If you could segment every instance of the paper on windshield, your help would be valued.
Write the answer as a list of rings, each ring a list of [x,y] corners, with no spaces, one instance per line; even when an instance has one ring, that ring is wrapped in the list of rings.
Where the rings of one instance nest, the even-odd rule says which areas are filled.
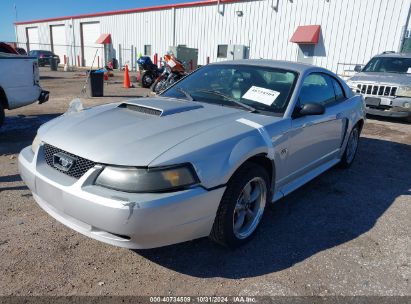
[[[264,88],[255,86],[253,86],[243,95],[242,99],[243,98],[255,101],[266,105],[271,106],[280,94],[281,93],[277,91]]]
[[[407,74],[411,74],[411,68],[408,68],[407,73]]]

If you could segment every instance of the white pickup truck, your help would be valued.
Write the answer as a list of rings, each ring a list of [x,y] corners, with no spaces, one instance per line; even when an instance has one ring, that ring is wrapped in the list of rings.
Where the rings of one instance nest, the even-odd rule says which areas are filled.
[[[40,104],[49,100],[49,92],[42,89],[39,83],[39,74],[37,58],[19,55],[0,53],[0,128],[3,123],[5,116],[5,109],[11,110],[17,108],[36,102],[38,100]]]

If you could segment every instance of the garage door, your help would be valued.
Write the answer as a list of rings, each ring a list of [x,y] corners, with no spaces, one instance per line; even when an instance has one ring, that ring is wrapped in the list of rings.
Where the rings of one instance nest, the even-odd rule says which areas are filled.
[[[67,55],[66,39],[65,26],[63,25],[54,25],[52,26],[51,27],[51,35],[52,51],[57,55],[60,57],[60,62],[64,64],[64,55]]]
[[[28,27],[30,28],[26,28],[27,44],[27,51],[40,49],[39,41],[38,28],[36,27]]]
[[[81,25],[82,59],[82,66],[91,66],[93,62],[94,56],[96,55],[96,58],[94,62],[94,66],[98,66],[97,57],[98,55],[101,61],[101,57],[102,59],[101,45],[95,43],[100,35],[100,23],[96,22],[91,23],[82,23]],[[97,56],[96,54],[97,50]]]

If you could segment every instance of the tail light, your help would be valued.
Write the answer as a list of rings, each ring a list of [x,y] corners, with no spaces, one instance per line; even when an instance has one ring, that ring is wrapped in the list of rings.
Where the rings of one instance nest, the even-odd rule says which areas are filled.
[[[38,65],[37,61],[34,61],[33,64],[33,85],[39,85],[39,80],[40,80],[39,76],[39,72]]]

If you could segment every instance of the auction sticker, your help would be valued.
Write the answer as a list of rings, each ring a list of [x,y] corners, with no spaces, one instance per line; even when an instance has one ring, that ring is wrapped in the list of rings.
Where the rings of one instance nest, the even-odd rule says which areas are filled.
[[[243,98],[255,101],[264,104],[271,106],[280,94],[281,93],[274,90],[272,90],[255,86],[253,86],[241,97]]]

